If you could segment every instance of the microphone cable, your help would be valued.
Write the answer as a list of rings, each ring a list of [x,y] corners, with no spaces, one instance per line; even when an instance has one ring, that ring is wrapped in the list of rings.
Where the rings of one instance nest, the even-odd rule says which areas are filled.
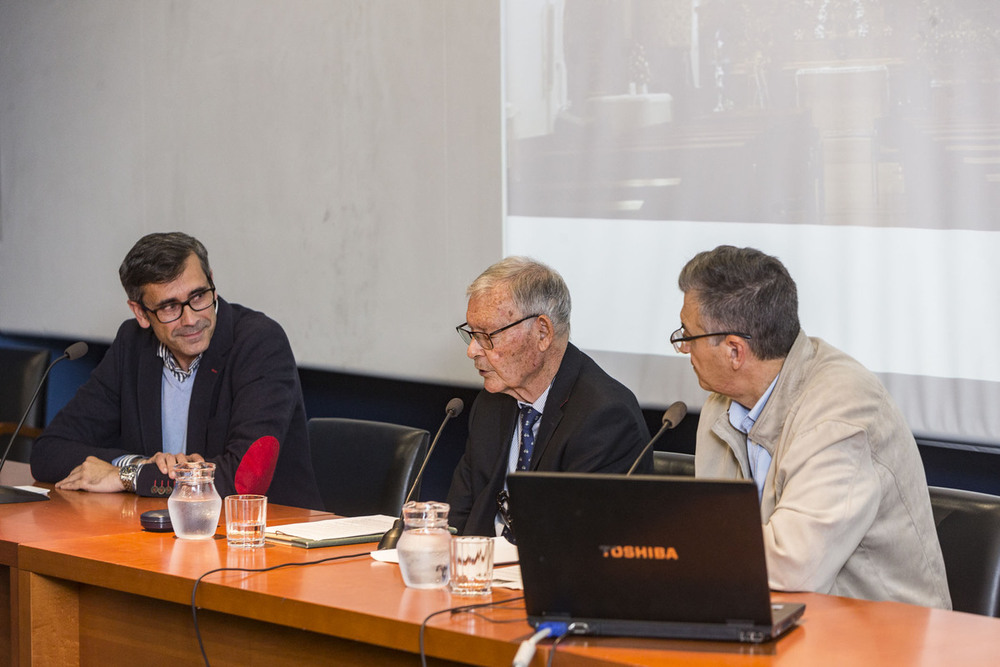
[[[196,636],[205,667],[211,667],[205,650],[199,626],[196,601],[196,595],[199,585],[204,578],[215,573],[229,571],[234,572],[261,573],[288,567],[301,567],[363,556],[369,556],[369,551],[364,552],[333,556],[313,561],[303,562],[289,562],[261,568],[225,567],[215,568],[204,573],[196,579],[192,589],[191,598],[191,604],[192,614]]]
[[[523,596],[520,596],[499,601],[493,601],[448,608],[431,613],[424,620],[421,625],[419,635],[419,652],[422,667],[427,667],[425,647],[425,632],[428,622],[436,616],[447,613],[455,614],[457,613],[474,612],[479,609],[491,607],[497,607],[512,602],[517,602],[525,600]],[[481,617],[492,623],[525,622],[526,618],[519,617],[515,619],[505,620],[499,620]]]

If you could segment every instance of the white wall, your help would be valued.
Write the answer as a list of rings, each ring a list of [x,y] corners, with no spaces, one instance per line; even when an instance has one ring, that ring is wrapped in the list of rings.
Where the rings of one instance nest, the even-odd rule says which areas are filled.
[[[502,252],[502,123],[499,2],[483,0],[226,1],[0,0],[0,331],[109,340],[128,313],[116,269],[129,248],[143,233],[183,229],[207,245],[221,296],[267,312],[286,327],[300,364],[386,376],[473,383],[477,380],[452,329],[465,318],[465,286]]]

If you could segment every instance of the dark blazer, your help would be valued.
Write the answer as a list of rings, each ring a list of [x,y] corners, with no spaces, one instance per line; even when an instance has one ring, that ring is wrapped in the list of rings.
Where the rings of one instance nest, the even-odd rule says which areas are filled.
[[[263,314],[219,299],[216,329],[195,376],[188,417],[187,453],[197,453],[217,464],[215,483],[221,496],[233,494],[236,469],[250,444],[268,434],[278,439],[281,449],[268,496],[272,502],[317,509],[322,507],[312,467],[303,399],[296,364],[287,338],[280,325]],[[90,454],[108,462],[126,453],[150,456],[162,450],[161,389],[163,362],[157,355],[158,341],[151,329],[142,329],[133,318],[122,324],[108,352],[70,402],[57,415],[33,445],[30,460],[33,477],[42,482],[56,482],[64,478]]]
[[[629,469],[649,440],[650,435],[637,400],[630,390],[607,374],[590,358],[570,343],[552,384],[540,423],[529,469],[546,471],[624,473]],[[475,400],[469,415],[469,437],[465,451],[455,470],[447,500],[450,505],[449,522],[461,535],[495,535],[494,519],[497,512],[496,498],[506,479],[510,448],[519,411],[516,399],[506,394],[482,391]],[[636,472],[652,472],[652,455],[648,452]]]

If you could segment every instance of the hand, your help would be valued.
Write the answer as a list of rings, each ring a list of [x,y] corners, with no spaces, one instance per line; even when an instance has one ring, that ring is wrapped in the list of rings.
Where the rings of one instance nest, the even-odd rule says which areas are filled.
[[[143,463],[151,463],[156,465],[162,474],[168,474],[171,479],[176,478],[172,467],[177,464],[193,462],[201,462],[205,460],[201,455],[196,453],[190,454],[170,454],[163,452],[157,452],[155,455],[144,460]]]
[[[70,490],[81,490],[95,492],[121,492],[125,490],[119,475],[119,467],[93,456],[88,456],[84,462],[72,470],[68,476],[54,485],[57,489]]]

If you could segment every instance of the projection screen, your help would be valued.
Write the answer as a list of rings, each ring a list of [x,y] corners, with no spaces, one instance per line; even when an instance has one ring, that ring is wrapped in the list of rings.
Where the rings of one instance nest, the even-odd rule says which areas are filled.
[[[782,259],[798,283],[802,327],[853,355],[883,378],[916,434],[989,449],[1000,441],[1000,361],[989,349],[999,327],[1000,180],[1000,6],[990,0],[572,0],[507,1],[506,6],[507,213],[504,252],[531,255],[550,263],[566,276],[574,298],[573,337],[648,403],[688,402],[696,407],[705,399],[686,358],[673,352],[667,337],[679,324],[678,271],[693,254],[722,244],[757,247]]]

